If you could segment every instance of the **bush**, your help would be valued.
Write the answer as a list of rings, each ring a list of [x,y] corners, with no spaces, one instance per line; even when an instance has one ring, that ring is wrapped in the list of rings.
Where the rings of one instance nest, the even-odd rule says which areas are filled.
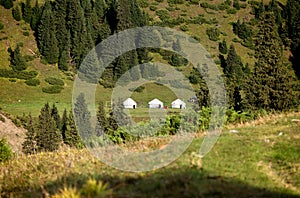
[[[188,26],[187,25],[183,25],[180,27],[180,31],[181,30],[185,32],[189,30]]]
[[[36,58],[34,56],[26,55],[23,56],[23,57],[26,62],[28,62],[33,60]]]
[[[206,31],[207,34],[210,40],[215,41],[217,41],[219,38],[220,33],[219,29],[215,28],[208,28]]]
[[[152,5],[150,7],[151,12],[152,11],[156,11],[157,9],[157,7]]]
[[[13,8],[12,13],[13,17],[16,21],[20,21],[22,19],[21,14],[21,12],[19,6],[17,6]]]
[[[147,0],[140,0],[139,2],[138,0],[140,7],[145,8],[146,8],[150,5],[149,4]]]
[[[184,2],[184,0],[168,0],[166,1],[170,4],[183,4]]]
[[[204,8],[208,8],[209,6],[209,4],[207,2],[203,2],[199,5]]]
[[[5,118],[0,114],[0,120],[1,122],[5,122]]]
[[[167,7],[166,9],[169,11],[175,11],[175,8],[173,7]]]
[[[12,78],[10,78],[9,81],[12,82],[16,82],[16,79]]]
[[[40,85],[40,83],[39,79],[37,79],[33,78],[33,79],[26,80],[25,83],[29,86],[36,86]]]
[[[38,73],[35,71],[16,71],[5,69],[0,69],[0,77],[9,78],[15,78],[19,79],[26,80],[36,77]]]
[[[4,25],[0,20],[0,30],[4,29]]]
[[[3,162],[8,160],[12,158],[12,152],[10,147],[7,142],[6,138],[2,138],[0,141],[0,162]]]
[[[237,12],[238,11],[234,8],[229,8],[225,11],[227,11],[227,14],[236,14]]]
[[[2,6],[4,6],[5,9],[9,9],[13,7],[13,0],[1,0],[0,2]]]
[[[164,1],[165,0],[155,0],[155,1],[160,3]]]
[[[44,80],[51,85],[64,86],[64,81],[60,79],[53,77],[49,77]]]
[[[198,5],[200,0],[190,0],[190,3],[193,4]]]
[[[23,32],[24,37],[25,36],[29,36],[30,35],[28,31],[24,31],[26,32]]]
[[[54,94],[59,93],[62,91],[63,87],[57,85],[53,85],[51,86],[43,87],[42,90],[44,93]]]

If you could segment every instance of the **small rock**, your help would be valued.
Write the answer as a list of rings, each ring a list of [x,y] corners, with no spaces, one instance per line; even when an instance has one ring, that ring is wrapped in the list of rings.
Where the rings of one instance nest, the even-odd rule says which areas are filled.
[[[284,135],[283,134],[283,132],[281,132],[277,135],[280,136]]]
[[[228,132],[233,133],[238,133],[238,130],[231,130]]]
[[[293,119],[290,121],[295,122],[300,122],[300,119]]]

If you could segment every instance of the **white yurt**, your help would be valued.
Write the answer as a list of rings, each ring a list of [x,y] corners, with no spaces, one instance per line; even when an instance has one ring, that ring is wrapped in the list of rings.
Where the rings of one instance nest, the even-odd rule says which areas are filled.
[[[163,108],[163,102],[162,102],[159,100],[155,98],[156,99],[154,99],[148,103],[148,107],[151,108]]]
[[[133,109],[137,108],[137,104],[133,99],[129,98],[127,98],[123,103],[124,108],[129,109]]]
[[[185,109],[186,107],[186,103],[179,99],[174,100],[171,104],[172,108]]]

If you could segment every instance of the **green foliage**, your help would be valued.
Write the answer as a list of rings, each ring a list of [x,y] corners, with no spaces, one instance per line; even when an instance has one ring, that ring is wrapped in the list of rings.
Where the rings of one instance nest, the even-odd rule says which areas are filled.
[[[41,110],[38,120],[38,124],[36,132],[37,151],[54,151],[58,149],[61,142],[62,142],[62,138],[57,127],[56,122],[52,116],[51,115],[51,109],[48,103],[47,102]]]
[[[29,86],[36,86],[40,85],[40,83],[39,79],[33,78],[32,79],[26,80],[25,83]]]
[[[19,5],[15,6],[12,10],[12,13],[13,17],[16,21],[20,21],[22,19],[21,12]]]
[[[43,87],[42,90],[44,93],[55,94],[60,93],[63,89],[63,87],[57,85],[53,85],[51,86]]]
[[[157,9],[157,7],[153,5],[152,5],[148,8],[152,11],[156,11]]]
[[[83,186],[81,190],[81,194],[84,196],[89,197],[108,197],[112,195],[112,190],[108,189],[108,185],[105,183],[101,181],[97,181],[92,179],[89,179]]]
[[[37,76],[37,71],[16,71],[5,69],[0,69],[0,77],[9,78],[14,78],[26,80],[31,79]]]
[[[25,4],[23,1],[21,5],[22,7],[22,16],[25,22],[30,23],[32,15],[32,13],[31,0],[26,0]]]
[[[13,0],[1,0],[0,2],[2,6],[6,9],[9,9],[13,7]]]
[[[51,85],[64,86],[64,81],[58,78],[52,77],[48,77],[44,80]]]
[[[272,13],[265,13],[262,17],[259,27],[259,31],[257,35],[256,42],[255,56],[257,60],[255,64],[253,75],[251,81],[251,86],[248,87],[247,96],[252,108],[256,109],[277,110],[286,110],[293,106],[299,98],[299,93],[295,89],[296,81],[294,72],[290,69],[288,64],[283,60],[282,46],[274,16]]]
[[[237,9],[235,10],[240,10],[240,5],[239,0],[234,0],[233,3],[233,7]]]
[[[253,34],[251,28],[247,26],[245,22],[243,22],[241,23],[239,19],[236,23],[233,23],[233,32],[237,35],[242,39],[245,40],[252,37]]]
[[[26,135],[25,140],[22,144],[22,151],[26,154],[35,154],[36,152],[37,147],[36,136],[36,132],[32,117],[29,114],[29,118],[25,128],[26,128],[27,132],[25,133]]]
[[[5,122],[6,121],[4,117],[0,114],[0,120],[1,122]]]
[[[28,67],[25,60],[24,61],[24,57],[21,54],[20,50],[20,46],[18,44],[14,50],[13,51],[10,47],[8,50],[8,51],[10,54],[10,67],[15,71],[22,71],[26,69]]]
[[[30,35],[28,31],[24,31],[26,32],[23,32],[24,37],[25,36],[29,36]]]
[[[2,21],[0,21],[0,30],[4,29],[4,23],[3,25]]]
[[[236,14],[237,12],[238,11],[234,8],[229,8],[227,9],[226,10],[227,14]]]
[[[183,4],[184,2],[184,0],[168,0],[166,1],[170,4]]]
[[[67,112],[65,110],[63,115],[62,122],[62,135],[64,139],[63,139],[65,144],[70,145],[68,146],[80,149],[84,147],[83,143],[77,129],[72,111],[69,112],[69,116],[67,116]]]
[[[13,155],[10,147],[7,142],[6,138],[1,138],[0,141],[0,162],[4,162],[7,161],[12,158]]]
[[[220,32],[218,28],[208,28],[206,31],[206,33],[208,36],[210,40],[215,41],[219,40]]]
[[[227,44],[225,39],[224,38],[222,42],[219,42],[219,52],[223,54],[227,54],[228,49]]]

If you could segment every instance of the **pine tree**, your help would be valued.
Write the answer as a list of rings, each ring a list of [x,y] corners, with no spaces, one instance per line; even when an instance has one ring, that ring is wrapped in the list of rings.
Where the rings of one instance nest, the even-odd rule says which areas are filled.
[[[56,124],[57,129],[61,129],[61,121],[59,113],[57,108],[55,104],[54,103],[51,109],[51,116],[54,120]]]
[[[63,141],[64,143],[68,142],[66,140],[66,135],[68,128],[68,118],[67,111],[65,108],[63,114],[61,121],[61,132]]]
[[[233,44],[231,44],[230,47],[226,61],[226,65],[225,70],[224,72],[228,79],[233,80],[238,83],[240,83],[240,81],[243,77],[243,74],[242,69],[243,65],[240,56],[237,55],[235,48]]]
[[[38,0],[36,0],[35,5],[32,9],[32,14],[30,22],[30,27],[31,25],[32,30],[37,31],[38,25],[41,17],[42,9],[39,7]]]
[[[20,50],[20,46],[18,44],[15,49],[16,50],[12,50],[10,47],[8,50],[10,54],[10,67],[15,71],[22,71],[26,69],[27,67],[27,66],[26,62],[24,58],[21,54]]]
[[[97,118],[98,123],[97,124],[98,127],[96,129],[96,135],[98,136],[102,136],[103,134],[107,134],[108,132],[109,125],[107,117],[106,118],[106,113],[104,107],[104,102],[102,101],[100,101],[98,105]]]
[[[37,139],[37,150],[40,151],[54,151],[58,149],[62,139],[61,135],[56,126],[56,121],[52,118],[51,113],[51,109],[48,103],[47,102],[41,110],[41,114],[40,112],[38,123],[36,141]]]
[[[76,100],[76,102],[74,108],[76,126],[78,127],[80,134],[84,142],[86,143],[86,141],[94,136],[94,134],[91,125],[91,115],[89,111],[86,103],[84,94],[82,93],[80,93]]]
[[[47,1],[44,6],[39,26],[38,27],[38,43],[39,49],[41,53],[47,62],[51,64],[59,62],[58,61],[59,49],[58,49],[56,36],[55,33],[56,32],[55,25],[55,19],[50,2],[48,1]]]
[[[25,140],[22,145],[22,149],[25,154],[35,154],[36,152],[36,146],[37,148],[36,141],[36,132],[34,127],[33,120],[31,115],[29,115],[28,123],[26,124],[26,128],[27,130]]]
[[[224,38],[222,42],[219,42],[219,52],[223,54],[227,54],[228,50],[227,44],[225,39]]]
[[[295,77],[292,72],[285,63],[283,59],[282,46],[275,20],[273,13],[267,12],[262,16],[258,34],[257,33],[255,55],[257,60],[255,64],[254,71],[252,79],[247,96],[249,101],[251,102],[252,108],[258,109],[262,108],[268,110],[272,109],[277,110],[283,110],[287,109],[293,105],[299,96],[295,91]]]
[[[1,2],[0,0],[1,4],[2,5],[3,5],[5,9],[9,9],[13,7],[13,0],[2,0]]]
[[[80,136],[77,130],[74,119],[72,110],[71,112],[70,110],[67,120],[67,129],[65,135],[65,143],[70,146],[73,147],[74,147],[79,149],[84,147]]]
[[[19,5],[18,5],[14,7],[12,11],[13,18],[17,21],[20,21],[22,18],[20,9]]]
[[[22,5],[22,15],[25,22],[30,23],[32,15],[32,13],[31,0],[26,0],[25,5],[23,2]]]

